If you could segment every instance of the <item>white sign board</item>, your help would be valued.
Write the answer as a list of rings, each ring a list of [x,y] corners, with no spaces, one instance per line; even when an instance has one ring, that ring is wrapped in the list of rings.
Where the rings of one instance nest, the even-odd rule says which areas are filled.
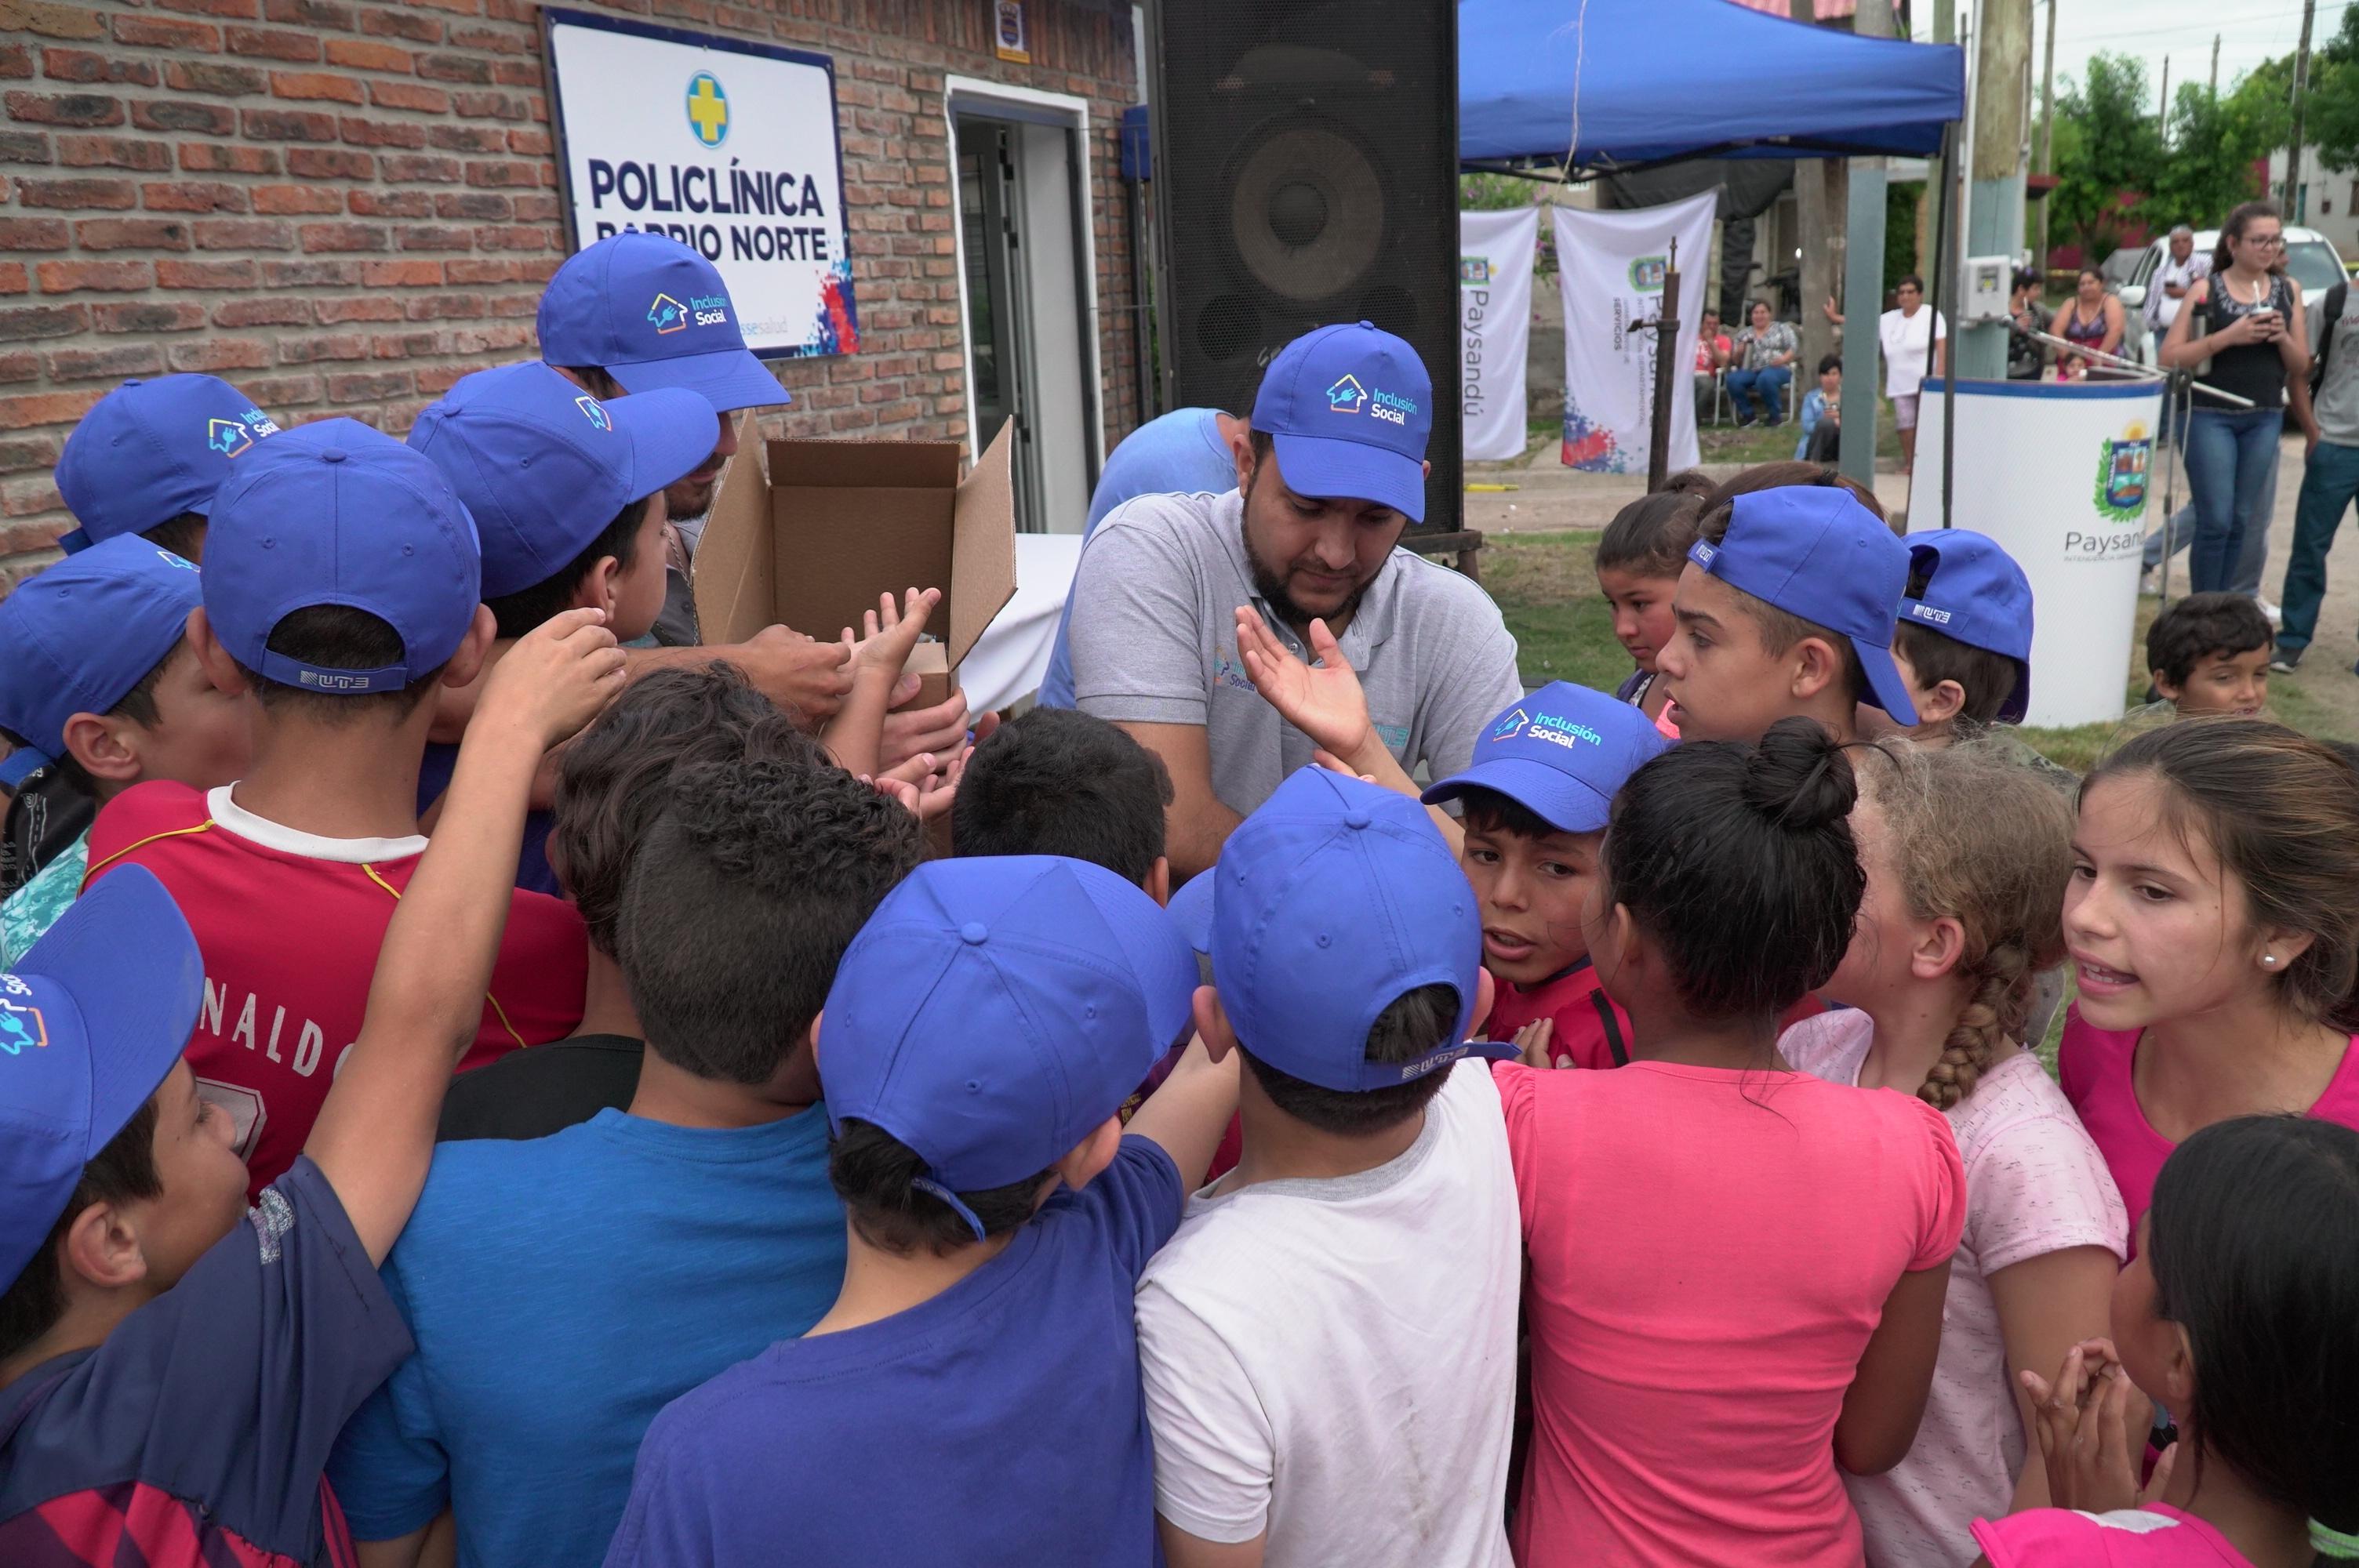
[[[2147,511],[2160,475],[2155,439],[2160,416],[2161,383],[1961,381],[1957,385],[1951,525],[1983,532],[2002,546],[2024,570],[2035,596],[2030,697],[2026,724],[2068,726],[2117,719],[2124,711]],[[1911,531],[1939,526],[1945,435],[1940,379],[1924,383],[1909,512]]]
[[[1519,459],[1526,446],[1526,379],[1531,310],[1530,298],[1538,237],[1538,208],[1511,211],[1461,212],[1460,275],[1462,427],[1463,457],[1479,461]]]
[[[549,7],[541,13],[574,248],[627,231],[665,232],[697,250],[719,268],[750,349],[771,357],[850,353],[858,348],[858,325],[844,217],[832,64],[827,57]]]
[[[1564,303],[1566,353],[1566,394],[1561,461],[1568,466],[1598,472],[1647,473],[1654,405],[1656,333],[1642,327],[1658,313],[1674,240],[1684,284],[1674,346],[1669,469],[1690,468],[1700,460],[1690,379],[1705,289],[1701,287],[1718,199],[1716,191],[1652,208],[1595,211],[1554,208],[1559,267]]]

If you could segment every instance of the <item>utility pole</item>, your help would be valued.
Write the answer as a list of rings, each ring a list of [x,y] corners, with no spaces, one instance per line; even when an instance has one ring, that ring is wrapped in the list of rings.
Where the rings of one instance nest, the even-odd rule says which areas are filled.
[[[2210,94],[2216,99],[2217,92],[2217,75],[2221,38],[2221,35],[2216,32],[2212,49],[2210,74],[2208,82]]]
[[[2170,58],[2166,54],[2163,64],[2158,114],[2159,135],[2167,147],[2168,143],[2169,103],[2169,92],[2170,68]]]
[[[2291,92],[2291,127],[2288,166],[2281,207],[2286,223],[2298,223],[2307,215],[2297,211],[2296,195],[2299,188],[2304,135],[2304,110],[2316,0],[2305,0]]]
[[[2052,135],[2054,113],[2053,71],[2058,0],[2048,0],[2041,93],[2042,101],[2038,168],[2041,174],[2053,176]],[[2038,249],[2033,269],[2045,276],[2049,251],[2049,198],[2043,196],[2039,214]]]
[[[1832,326],[1824,318],[1821,305],[1834,294],[1835,259],[1841,237],[1840,215],[1830,200],[1829,160],[1805,156],[1795,161],[1796,211],[1799,247],[1798,292],[1800,303],[1798,330],[1801,351],[1795,365],[1795,385],[1802,385],[1804,378],[1832,344]],[[1789,0],[1789,16],[1797,24],[1816,27],[1815,0]],[[1778,257],[1769,271],[1779,271],[1784,258]]]
[[[1875,324],[1882,312],[1887,178],[1886,161],[1880,157],[1851,158],[1847,180],[1848,244],[1844,259],[1846,329],[1843,335],[1839,459],[1843,474],[1873,487],[1876,435],[1879,346]],[[1857,36],[1890,38],[1897,30],[1889,0],[1858,0],[1854,26]]]
[[[2027,66],[2031,49],[2031,0],[1980,0],[1980,29],[1972,41],[1976,63],[1973,78],[1975,101],[1969,124],[1970,137],[1961,147],[1962,173],[1967,184],[1967,212],[1960,256],[2015,256],[2023,248],[2026,183],[2026,127],[2028,122]],[[2009,332],[2005,322],[1973,324],[1958,320],[1955,282],[1962,271],[1953,265],[1946,275],[1943,305],[1951,315],[1951,365],[1961,379],[2004,379]]]

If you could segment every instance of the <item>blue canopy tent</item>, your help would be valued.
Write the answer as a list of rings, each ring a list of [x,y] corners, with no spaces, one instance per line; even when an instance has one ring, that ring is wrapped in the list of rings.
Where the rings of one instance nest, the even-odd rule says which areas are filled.
[[[1871,38],[1810,27],[1721,0],[1459,0],[1460,157],[1470,168],[1538,163],[1626,168],[1685,157],[1926,155],[1940,150],[1944,126],[1965,114],[1963,50]]]

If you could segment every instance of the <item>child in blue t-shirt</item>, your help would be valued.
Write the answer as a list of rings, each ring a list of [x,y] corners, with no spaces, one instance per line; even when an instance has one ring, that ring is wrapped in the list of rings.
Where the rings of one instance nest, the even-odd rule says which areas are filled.
[[[820,1027],[818,1068],[834,1140],[830,1175],[848,1211],[848,1260],[842,1294],[804,1337],[782,1341],[671,1404],[649,1429],[609,1565],[817,1563],[1027,1568],[1048,1563],[1146,1566],[1157,1561],[1153,1467],[1140,1386],[1131,1295],[1148,1258],[1170,1235],[1237,1101],[1237,1072],[1195,1045],[1125,1130],[1116,1109],[1189,1022],[1198,976],[1193,952],[1148,894],[1103,867],[1059,857],[954,859],[922,865],[885,901],[842,960]]]

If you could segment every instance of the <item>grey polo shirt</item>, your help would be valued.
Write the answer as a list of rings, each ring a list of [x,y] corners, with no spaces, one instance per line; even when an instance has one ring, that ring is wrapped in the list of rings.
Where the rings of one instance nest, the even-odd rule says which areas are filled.
[[[1303,643],[1254,589],[1243,544],[1243,497],[1234,490],[1223,494],[1164,494],[1136,497],[1105,517],[1085,544],[1071,592],[1070,639],[1077,708],[1106,720],[1203,726],[1207,731],[1214,793],[1234,811],[1250,814],[1292,773],[1313,761],[1313,742],[1280,718],[1254,688],[1237,655],[1234,611],[1252,603],[1284,643],[1302,654]],[[1360,676],[1376,729],[1394,756],[1412,773],[1422,762],[1436,779],[1464,767],[1487,720],[1522,697],[1516,647],[1497,608],[1478,585],[1451,569],[1397,547],[1367,590],[1340,640],[1343,655]]]
[[[2336,324],[2323,320],[2324,296],[2304,301],[2309,344],[2313,362],[2321,352],[2326,330],[2332,330],[2335,341],[2326,373],[2314,399],[2314,411],[2323,439],[2339,446],[2359,446],[2359,288],[2347,289],[2343,317]]]

